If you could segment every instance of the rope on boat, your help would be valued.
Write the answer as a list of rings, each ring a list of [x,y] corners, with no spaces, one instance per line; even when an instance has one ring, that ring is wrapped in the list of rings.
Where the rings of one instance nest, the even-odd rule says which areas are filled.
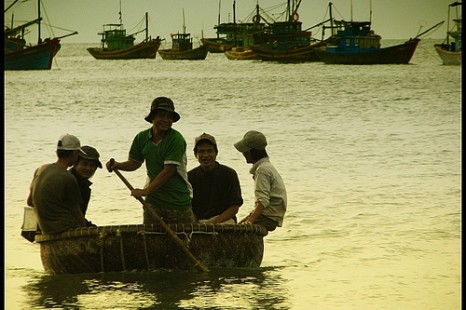
[[[164,232],[150,232],[142,230],[143,231],[138,231],[137,234],[142,234],[146,235],[144,234],[160,235],[165,235],[168,233]]]
[[[100,256],[101,272],[104,272],[104,240],[106,236],[107,235],[103,232],[100,232],[99,234],[100,252]]]
[[[147,240],[146,235],[146,231],[141,231],[137,233],[140,234],[141,234],[143,238],[144,252],[145,257],[148,270],[149,268],[150,270],[150,264],[148,255]]]
[[[196,234],[201,234],[214,235],[218,235],[219,233],[215,231],[211,232],[197,231],[191,231],[189,234],[189,235]],[[142,231],[138,231],[137,234],[141,234],[156,235],[165,235],[168,233],[164,232],[154,232]],[[175,232],[175,234],[179,235],[183,235],[187,236],[188,234],[189,233],[183,232]]]
[[[123,241],[123,237],[119,228],[118,230],[117,228],[116,232],[116,236],[119,237],[120,241],[120,251],[122,266],[123,270],[126,270],[126,267],[124,253]]]
[[[178,234],[181,234],[185,236],[186,238],[186,246],[189,246],[189,244],[191,240],[192,231],[190,234],[189,234],[185,232],[181,232]]]

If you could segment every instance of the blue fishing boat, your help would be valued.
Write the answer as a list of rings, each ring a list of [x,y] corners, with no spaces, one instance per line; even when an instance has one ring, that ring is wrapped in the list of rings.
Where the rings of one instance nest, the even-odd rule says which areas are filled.
[[[41,5],[40,0],[38,0],[38,18],[22,25],[15,27],[5,27],[4,36],[4,70],[50,70],[51,68],[54,57],[60,49],[60,39],[67,36],[78,34],[75,32],[59,37],[42,39],[41,34],[41,19],[42,21],[40,10]],[[24,37],[25,35],[25,29],[36,24],[38,25],[38,42],[34,45],[27,45]],[[8,11],[17,1],[14,1],[4,12]]]
[[[382,36],[375,34],[370,27],[372,22],[344,21],[335,21],[336,26],[339,28],[335,36],[337,44],[333,45],[326,45],[315,51],[319,58],[327,64],[407,64],[411,59],[420,40],[417,38],[411,39],[402,44],[389,47],[382,48],[380,41]]]
[[[13,51],[5,52],[4,56],[5,66],[5,70],[47,70],[51,69],[53,58],[58,50],[59,48],[59,39],[55,38],[54,39],[48,40],[33,46],[27,47]]]
[[[381,47],[381,36],[375,33],[371,28],[371,21],[358,21],[332,20],[331,28],[333,33],[336,28],[336,34],[332,35],[333,43],[323,46],[316,50],[318,57],[327,64],[351,64],[355,65],[376,64],[408,64],[412,57],[420,40],[419,37],[424,34],[439,26],[442,22],[434,26],[401,44],[387,47]]]

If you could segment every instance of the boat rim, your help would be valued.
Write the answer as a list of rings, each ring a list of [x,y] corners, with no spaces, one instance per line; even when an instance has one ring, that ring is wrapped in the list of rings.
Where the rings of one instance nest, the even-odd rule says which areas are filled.
[[[167,233],[161,225],[155,224],[129,224],[127,225],[95,226],[91,227],[84,227],[71,229],[61,233],[53,234],[37,234],[35,237],[35,241],[39,243],[48,241],[83,237],[98,236],[110,234],[115,234],[115,235],[131,233],[144,234],[165,234]],[[167,224],[174,232],[179,234],[208,233],[220,233],[227,232],[231,233],[256,234],[265,236],[269,233],[264,226],[252,224],[253,225],[239,224]]]

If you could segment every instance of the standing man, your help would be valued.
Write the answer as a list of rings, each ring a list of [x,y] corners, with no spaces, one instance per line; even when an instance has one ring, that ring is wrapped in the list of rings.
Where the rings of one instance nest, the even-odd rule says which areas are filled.
[[[146,197],[145,201],[153,206],[152,207],[166,223],[193,223],[195,220],[191,205],[192,189],[187,179],[187,169],[186,142],[182,134],[172,128],[172,124],[180,119],[180,115],[175,110],[172,100],[166,97],[157,97],[152,101],[150,112],[144,119],[153,126],[138,133],[133,140],[129,153],[129,159],[123,162],[109,161],[105,164],[110,173],[114,169],[126,171],[133,171],[139,168],[145,161],[148,179],[144,189],[133,189],[130,194],[137,198]],[[156,219],[152,217],[148,211],[144,209],[144,224],[158,223]]]
[[[247,163],[253,164],[250,173],[253,174],[255,199],[255,206],[253,211],[241,222],[245,224],[256,224],[264,226],[269,231],[273,231],[277,226],[281,227],[282,225],[287,206],[287,197],[285,185],[279,173],[271,163],[265,149],[267,145],[266,137],[261,132],[255,131],[248,131],[244,136],[242,140],[234,144],[235,148],[242,153],[245,158]]]
[[[192,201],[193,211],[197,218],[201,223],[224,224],[236,224],[237,220],[236,215],[243,202],[239,180],[236,171],[231,168],[221,164],[216,161],[218,150],[215,138],[208,134],[204,133],[195,139],[194,153],[200,165],[188,172],[188,179],[193,188],[193,199]]]
[[[77,137],[69,134],[66,134],[61,136],[58,142],[56,151],[58,159],[56,163],[48,164],[43,165],[36,170],[30,188],[30,193],[26,203],[34,208],[40,229],[43,234],[56,234],[71,229],[86,226],[86,221],[80,209],[80,205],[82,200],[76,178],[66,169],[74,164],[80,152],[84,154],[80,147],[80,142]]]

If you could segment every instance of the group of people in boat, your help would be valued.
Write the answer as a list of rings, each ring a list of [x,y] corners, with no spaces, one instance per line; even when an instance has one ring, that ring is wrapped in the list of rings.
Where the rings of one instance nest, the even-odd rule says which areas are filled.
[[[242,139],[233,146],[242,153],[247,163],[252,164],[250,172],[253,176],[255,201],[254,209],[239,223],[236,216],[243,203],[238,175],[235,170],[217,162],[218,148],[215,136],[204,133],[195,139],[193,152],[200,165],[187,172],[187,144],[182,134],[171,126],[180,119],[171,99],[166,97],[157,97],[152,101],[149,114],[144,119],[153,126],[136,134],[130,147],[128,160],[124,161],[110,160],[104,165],[109,172],[116,170],[127,171],[137,170],[145,163],[147,174],[147,181],[144,187],[131,189],[131,195],[138,199],[144,199],[145,205],[143,219],[143,224],[157,224],[160,219],[169,224],[209,223],[216,224],[255,224],[264,226],[270,232],[282,226],[287,206],[287,195],[284,183],[280,175],[270,161],[266,151],[267,141],[263,133],[254,130],[246,132]],[[37,168],[30,186],[30,193],[26,203],[34,209],[38,224],[38,231],[44,234],[56,234],[73,228],[96,226],[85,217],[91,193],[91,178],[97,169],[104,167],[99,159],[100,155],[94,147],[86,145],[82,146],[78,138],[74,135],[66,134],[60,137],[56,147],[57,161]],[[159,220],[150,214],[154,211],[158,214]]]

